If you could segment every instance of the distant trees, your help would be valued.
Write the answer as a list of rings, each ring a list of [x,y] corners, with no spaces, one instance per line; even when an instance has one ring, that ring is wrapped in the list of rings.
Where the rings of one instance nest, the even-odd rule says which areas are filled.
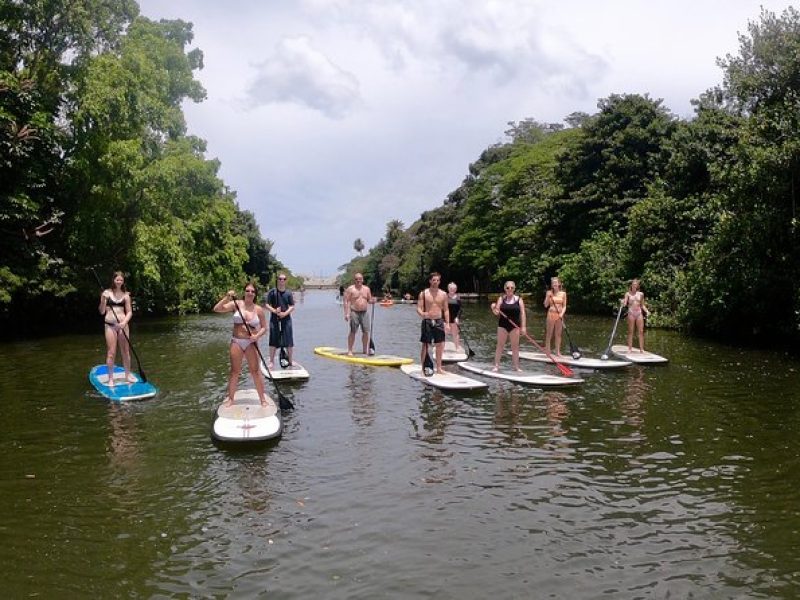
[[[614,94],[599,101],[596,114],[574,113],[565,118],[569,128],[528,119],[508,126],[509,142],[488,147],[469,168],[467,178],[439,207],[425,212],[405,231],[390,225],[384,238],[365,256],[353,260],[380,286],[389,283],[402,291],[424,287],[426,270],[440,270],[464,291],[497,289],[504,279],[516,279],[519,290],[539,292],[544,277],[559,273],[570,292],[571,305],[578,310],[606,312],[617,303],[630,277],[641,277],[654,313],[650,323],[686,327],[718,335],[800,337],[800,219],[797,196],[800,185],[800,12],[791,6],[779,16],[764,10],[741,37],[739,53],[720,60],[724,83],[698,96],[693,120],[682,121],[649,95]]]

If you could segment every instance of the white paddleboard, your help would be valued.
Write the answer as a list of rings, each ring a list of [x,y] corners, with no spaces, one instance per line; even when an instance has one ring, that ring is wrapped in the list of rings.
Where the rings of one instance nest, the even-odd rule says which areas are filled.
[[[518,383],[528,384],[540,386],[565,386],[583,383],[583,379],[575,377],[565,377],[530,371],[516,371],[512,369],[501,367],[497,371],[493,371],[493,365],[489,363],[482,363],[467,361],[458,363],[459,367],[466,370],[483,376],[506,380]]]
[[[660,364],[667,363],[668,359],[664,357],[647,351],[641,352],[638,348],[634,348],[629,353],[627,345],[613,345],[610,350],[616,355],[624,359],[637,364]]]
[[[488,387],[486,383],[454,373],[436,374],[429,377],[425,376],[421,365],[416,363],[399,366],[401,370],[412,378],[437,388],[448,390],[467,390],[482,389]]]
[[[467,353],[463,350],[457,350],[454,342],[447,340],[444,344],[442,359],[442,363],[449,363],[467,360]],[[433,357],[435,360],[436,353],[435,346],[431,344]]]
[[[592,369],[610,369],[623,368],[631,365],[633,363],[628,360],[610,359],[606,360],[582,356],[576,359],[568,355],[563,355],[560,357],[553,355],[551,356],[560,363],[581,368]],[[540,362],[553,364],[553,360],[544,353],[540,352],[520,351],[519,354],[520,358]]]
[[[241,389],[236,391],[234,404],[226,407],[224,402],[216,409],[212,427],[212,437],[220,442],[240,443],[259,442],[279,437],[282,433],[282,422],[280,410],[274,400],[267,395],[268,402],[267,406],[261,406],[256,389]]]
[[[308,371],[301,365],[295,361],[289,366],[285,367],[281,367],[279,361],[276,360],[274,368],[267,371],[266,367],[263,362],[260,367],[263,375],[269,379],[270,377],[275,380],[302,380],[309,379],[310,375]]]

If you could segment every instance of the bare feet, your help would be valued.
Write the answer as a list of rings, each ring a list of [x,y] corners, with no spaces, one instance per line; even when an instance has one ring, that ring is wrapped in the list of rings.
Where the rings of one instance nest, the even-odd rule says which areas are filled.
[[[233,405],[233,401],[230,397],[226,397],[223,403],[223,406],[228,407],[232,406]]]
[[[348,351],[347,354],[347,356],[353,356],[353,352],[352,351]]]
[[[499,367],[498,365],[494,365],[492,369],[493,372],[497,372],[499,371]]]
[[[268,401],[265,399],[267,398],[260,398],[260,403],[262,407],[266,407],[265,408],[269,406]]]
[[[137,379],[131,374],[127,374],[125,378],[126,382],[131,384],[137,382]]]
[[[442,375],[446,375],[447,373],[445,371],[441,370],[437,370],[436,373],[437,374]]]

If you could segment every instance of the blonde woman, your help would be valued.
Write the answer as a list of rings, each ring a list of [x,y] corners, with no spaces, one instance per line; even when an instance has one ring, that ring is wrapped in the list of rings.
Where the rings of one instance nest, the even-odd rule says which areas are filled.
[[[550,289],[546,292],[546,296],[544,302],[544,306],[547,312],[546,317],[546,327],[544,348],[546,353],[554,354],[559,357],[562,356],[561,351],[563,324],[563,317],[567,308],[567,294],[561,287],[560,281],[558,277],[552,277]],[[555,351],[551,350],[551,341],[554,338]]]
[[[630,284],[629,289],[624,296],[622,300],[622,305],[627,307],[627,313],[628,333],[627,340],[628,352],[632,352],[632,345],[634,332],[634,328],[638,334],[639,348],[640,352],[644,352],[644,318],[650,314],[645,304],[643,292],[640,289],[640,281],[637,279],[633,279]]]

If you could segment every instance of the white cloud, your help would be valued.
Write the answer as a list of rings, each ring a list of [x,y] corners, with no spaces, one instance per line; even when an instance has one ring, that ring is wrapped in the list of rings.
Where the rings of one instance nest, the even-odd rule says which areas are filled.
[[[317,110],[332,118],[341,118],[348,114],[360,102],[358,78],[339,67],[313,46],[308,36],[282,38],[278,43],[273,54],[265,61],[257,66],[255,79],[247,91],[249,103],[255,107],[276,102],[294,103]]]
[[[760,5],[780,13],[787,3],[776,0],[674,0],[668,4],[635,0],[436,0],[310,0],[260,3],[238,0],[222,3],[199,0],[139,0],[144,14],[152,19],[180,18],[194,23],[195,44],[204,51],[206,68],[197,75],[209,93],[207,102],[185,106],[190,131],[208,140],[209,155],[222,161],[221,176],[237,192],[240,206],[255,213],[264,235],[274,240],[277,256],[295,271],[328,274],[354,256],[352,241],[360,236],[369,247],[380,241],[388,221],[397,218],[409,226],[424,211],[436,207],[463,180],[469,166],[488,145],[501,141],[508,122],[528,118],[555,123],[574,111],[596,112],[597,100],[613,93],[648,93],[684,118],[692,115],[690,100],[722,80],[715,58],[738,51],[737,32],[759,17]]]

